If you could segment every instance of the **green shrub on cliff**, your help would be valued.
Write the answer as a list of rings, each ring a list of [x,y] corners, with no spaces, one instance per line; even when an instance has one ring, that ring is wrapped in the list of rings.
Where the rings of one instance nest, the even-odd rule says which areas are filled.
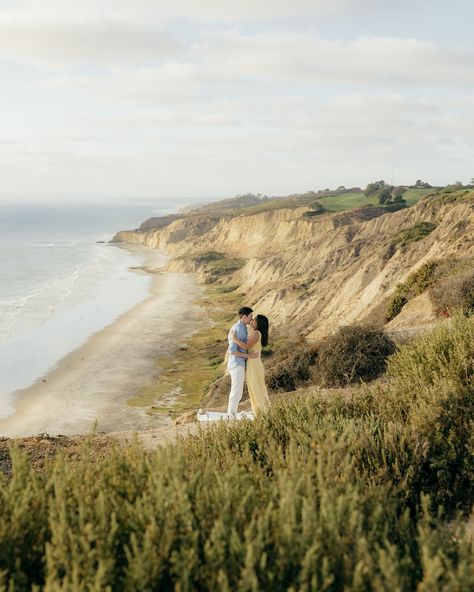
[[[434,283],[437,277],[437,272],[441,266],[441,262],[437,260],[432,260],[427,262],[410,274],[405,282],[398,284],[393,295],[388,304],[386,318],[387,322],[396,317],[401,311],[408,301],[422,293]]]
[[[431,301],[437,313],[442,316],[450,316],[459,310],[468,315],[474,310],[474,274],[472,257],[463,259],[449,259],[429,260],[408,276],[407,280],[403,283],[398,284],[388,305],[386,318],[387,322],[396,317],[401,311],[406,303],[428,289]]]
[[[398,244],[402,246],[412,242],[416,242],[424,238],[436,229],[437,225],[430,222],[424,221],[417,224],[412,227],[406,228],[400,231],[394,236],[393,241],[394,244]]]
[[[309,210],[303,213],[302,217],[312,217],[321,215],[327,212],[326,208],[318,201],[315,201],[308,206]]]

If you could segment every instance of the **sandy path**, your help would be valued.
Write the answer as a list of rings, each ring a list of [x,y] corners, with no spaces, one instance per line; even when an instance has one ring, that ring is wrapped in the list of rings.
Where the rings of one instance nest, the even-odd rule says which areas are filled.
[[[0,420],[0,435],[10,437],[27,436],[42,433],[71,435],[89,433],[97,421],[96,431],[133,431],[161,427],[166,429],[171,428],[173,422],[166,416],[148,417],[144,409],[128,406],[127,401],[138,392],[139,388],[158,374],[155,358],[172,354],[176,348],[196,327],[198,322],[199,308],[195,303],[201,292],[192,274],[162,272],[154,275],[149,298],[137,305],[106,328],[92,336],[86,343],[60,361],[50,373],[31,387],[17,393],[14,416]]]

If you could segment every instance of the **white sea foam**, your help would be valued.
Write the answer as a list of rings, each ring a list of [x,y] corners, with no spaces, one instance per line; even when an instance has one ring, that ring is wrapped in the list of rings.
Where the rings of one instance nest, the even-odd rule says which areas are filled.
[[[114,246],[100,243],[109,241],[117,230],[136,227],[151,214],[146,208],[102,208],[90,207],[37,209],[31,212],[23,208],[6,209],[0,206],[0,407],[5,400],[6,393],[27,386],[53,366],[55,362],[79,345],[92,333],[107,325],[119,315],[147,296],[148,277],[127,272],[129,267],[140,263],[136,256]]]

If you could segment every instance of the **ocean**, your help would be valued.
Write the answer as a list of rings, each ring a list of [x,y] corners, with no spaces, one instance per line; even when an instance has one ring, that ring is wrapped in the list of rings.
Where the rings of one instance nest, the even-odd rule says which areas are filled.
[[[119,316],[147,297],[150,283],[150,276],[130,272],[128,268],[142,264],[142,257],[107,243],[118,230],[137,228],[146,218],[176,211],[176,204],[172,207],[167,203],[131,205],[118,204],[96,205],[0,205],[0,415],[4,417],[13,413],[13,391],[28,387],[54,367],[59,360],[82,344],[88,337],[111,323]]]

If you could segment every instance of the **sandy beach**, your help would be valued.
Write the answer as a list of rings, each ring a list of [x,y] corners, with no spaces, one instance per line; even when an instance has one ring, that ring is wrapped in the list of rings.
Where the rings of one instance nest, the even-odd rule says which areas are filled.
[[[166,415],[148,416],[143,408],[131,407],[127,402],[145,384],[160,373],[155,358],[173,354],[179,344],[197,328],[199,307],[195,304],[201,293],[193,274],[164,272],[157,269],[167,260],[160,253],[147,249],[143,268],[153,270],[149,297],[121,316],[114,322],[88,339],[83,345],[65,357],[47,374],[30,387],[15,393],[15,414],[0,421],[0,435],[8,437],[28,436],[45,432],[51,435],[61,434],[68,435],[89,433],[94,428],[99,432],[131,431],[165,427],[171,428],[172,422]]]

